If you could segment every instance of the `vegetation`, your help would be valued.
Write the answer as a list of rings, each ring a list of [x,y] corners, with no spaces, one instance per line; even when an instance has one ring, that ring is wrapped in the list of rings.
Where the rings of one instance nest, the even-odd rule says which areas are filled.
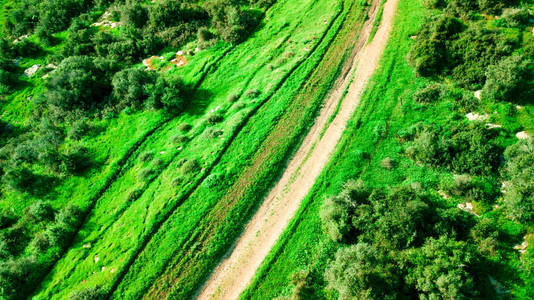
[[[0,299],[187,298],[192,296],[237,238],[303,138],[356,43],[371,2],[350,0],[258,1],[216,0],[210,1],[0,0],[0,106]],[[531,99],[534,40],[529,32],[532,4],[527,1],[420,1],[401,1],[397,26],[379,69],[330,164],[243,297],[348,298],[468,298],[496,296],[491,282],[502,283],[514,298],[532,298],[532,246],[520,255],[512,248],[531,235],[534,215],[533,140],[515,140],[518,131],[532,132],[534,123]],[[463,115],[474,112],[490,116],[488,121],[470,122]],[[473,211],[461,211],[457,205],[471,202]]]
[[[526,178],[521,175],[531,169],[530,149],[531,139],[517,140],[517,131],[532,132],[532,104],[528,99],[532,82],[532,63],[520,54],[527,51],[531,35],[522,24],[510,30],[504,22],[480,14],[505,14],[510,8],[520,10],[533,4],[505,2],[447,1],[400,1],[396,23],[378,71],[371,82],[334,155],[288,227],[257,273],[254,281],[241,297],[247,299],[261,297],[299,299],[303,283],[306,288],[306,298],[323,299],[482,298],[505,297],[527,299],[532,297],[529,246],[524,253],[517,250],[523,240],[528,240],[532,232],[532,219],[528,211],[529,195]],[[493,91],[502,90],[503,94],[489,96],[495,81],[502,81]],[[464,116],[468,113],[476,113],[485,117],[470,121]],[[304,282],[291,280],[303,272],[307,275]],[[474,89],[484,89],[478,100],[474,95]],[[388,131],[379,130],[386,123]],[[499,79],[492,72],[500,72]]]

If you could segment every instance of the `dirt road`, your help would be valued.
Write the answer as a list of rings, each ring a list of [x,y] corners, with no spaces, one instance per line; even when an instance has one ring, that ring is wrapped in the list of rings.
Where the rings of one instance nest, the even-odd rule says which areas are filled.
[[[352,58],[343,74],[336,82],[312,128],[307,135],[279,181],[270,192],[227,257],[222,260],[200,291],[197,299],[237,299],[242,291],[247,287],[258,268],[292,218],[331,156],[351,116],[359,103],[360,97],[370,78],[378,67],[378,63],[387,42],[392,26],[397,5],[400,0],[388,0],[385,5],[380,26],[372,41],[368,43],[376,10],[376,3],[363,27]],[[335,112],[337,104],[342,100],[339,110],[332,122],[328,124],[328,120]],[[348,92],[343,99],[343,92],[348,86]],[[350,76],[354,72],[354,78],[350,82]],[[323,129],[327,126],[325,133],[321,136]]]

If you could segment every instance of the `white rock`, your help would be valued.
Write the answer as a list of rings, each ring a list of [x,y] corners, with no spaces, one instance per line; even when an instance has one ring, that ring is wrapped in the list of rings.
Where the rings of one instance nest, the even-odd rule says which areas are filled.
[[[85,248],[90,248],[91,246],[91,244],[89,243],[84,244],[82,247]]]
[[[37,64],[29,68],[24,71],[24,73],[27,77],[31,77],[39,70],[40,66],[41,65]]]
[[[489,123],[485,125],[487,126],[487,128],[491,129],[498,128],[502,128],[502,125],[498,124],[495,124]]]
[[[474,93],[475,99],[476,97],[479,101],[481,98],[481,90],[477,90],[479,91],[475,91]]]
[[[530,136],[526,131],[523,131],[516,133],[516,137],[519,139],[526,139],[530,138]]]
[[[466,116],[470,121],[483,121],[488,119],[488,115],[486,114],[482,115],[477,113],[470,113],[466,114]]]

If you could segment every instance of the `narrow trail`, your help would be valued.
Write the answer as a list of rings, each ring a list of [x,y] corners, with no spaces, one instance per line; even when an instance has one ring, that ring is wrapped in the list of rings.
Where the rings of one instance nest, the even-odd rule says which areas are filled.
[[[388,0],[385,4],[381,23],[373,39],[368,43],[377,8],[371,9],[370,17],[365,23],[353,54],[353,58],[349,60],[350,67],[335,84],[314,124],[277,184],[273,188],[249,223],[231,251],[219,264],[198,294],[198,299],[237,299],[243,290],[248,286],[256,271],[292,218],[299,207],[302,200],[308,193],[319,175],[327,163],[346,127],[347,123],[358,105],[362,93],[378,66],[379,60],[384,50],[391,31],[398,0]],[[336,112],[336,104],[342,101],[334,120],[328,124],[328,120]],[[351,82],[348,74],[352,73],[356,74]],[[343,97],[343,93],[348,88],[347,94]],[[322,135],[324,126],[328,126]],[[374,1],[375,7],[378,2]]]

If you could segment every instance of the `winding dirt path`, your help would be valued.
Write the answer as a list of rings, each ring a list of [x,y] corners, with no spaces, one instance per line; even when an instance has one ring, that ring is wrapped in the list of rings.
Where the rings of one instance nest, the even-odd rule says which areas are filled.
[[[347,69],[342,74],[335,84],[314,124],[277,184],[272,189],[232,249],[227,257],[223,258],[200,291],[197,299],[237,299],[241,293],[249,284],[258,268],[298,209],[302,200],[308,193],[319,175],[327,163],[359,102],[361,94],[377,67],[391,31],[398,0],[388,0],[385,4],[381,23],[372,41],[368,43],[376,11],[376,2],[370,13],[370,17],[365,23]],[[328,120],[335,113],[338,102],[342,101],[338,112],[332,122],[328,124]],[[348,92],[343,99],[343,93],[348,87]],[[328,125],[322,137],[321,131]],[[352,82],[350,79],[352,72],[354,76]]]

